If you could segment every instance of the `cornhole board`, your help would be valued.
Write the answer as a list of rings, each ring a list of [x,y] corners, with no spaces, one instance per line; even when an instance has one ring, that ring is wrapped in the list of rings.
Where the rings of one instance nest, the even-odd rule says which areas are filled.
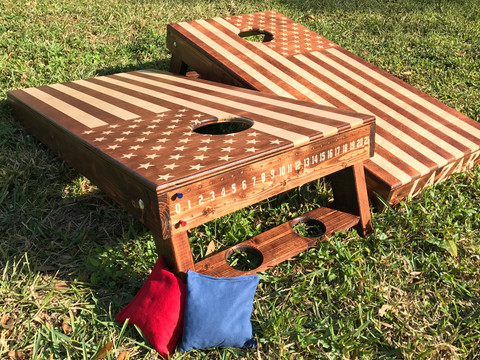
[[[470,169],[480,162],[480,124],[449,107],[279,13],[275,11],[257,13],[171,24],[167,28],[167,45],[172,54],[170,72],[185,74],[188,63],[202,78],[252,89],[262,92],[316,103],[341,109],[375,115],[377,122],[375,156],[364,163],[368,192],[375,205],[382,207],[374,193],[379,195],[390,204],[394,205],[407,196],[415,196],[427,187],[445,180],[449,175]],[[264,42],[250,42],[242,37],[264,33]]]
[[[8,92],[7,97],[15,116],[24,127],[151,229],[159,254],[163,255],[172,269],[183,277],[188,269],[215,276],[235,276],[245,274],[230,267],[225,260],[234,249],[258,252],[263,260],[260,267],[249,273],[264,270],[307,249],[323,238],[304,238],[292,231],[292,223],[315,221],[325,228],[326,235],[355,226],[362,235],[372,229],[362,163],[373,154],[375,121],[374,117],[230,86],[149,70],[145,70]],[[227,250],[194,264],[186,230],[326,175],[332,175],[335,200],[331,208],[322,207]],[[211,135],[211,126],[240,124],[248,130]]]

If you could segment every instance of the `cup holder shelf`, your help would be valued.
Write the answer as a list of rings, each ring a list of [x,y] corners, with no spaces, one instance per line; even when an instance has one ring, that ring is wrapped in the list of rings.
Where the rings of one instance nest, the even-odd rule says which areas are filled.
[[[337,231],[348,229],[358,224],[360,217],[344,212],[324,207],[312,211],[236,245],[207,258],[195,264],[195,271],[207,275],[218,277],[224,276],[231,277],[252,274],[266,270],[314,246],[319,242],[323,241],[329,236]],[[227,258],[235,251],[246,251],[246,249],[261,254],[262,261],[259,267],[248,271],[243,271],[232,268],[227,262]],[[304,237],[299,235],[293,230],[293,226],[300,222],[320,222],[325,227],[323,236],[317,237]]]

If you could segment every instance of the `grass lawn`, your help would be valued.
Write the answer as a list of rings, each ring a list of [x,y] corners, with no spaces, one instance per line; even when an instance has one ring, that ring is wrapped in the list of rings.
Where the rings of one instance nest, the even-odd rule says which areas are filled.
[[[157,359],[156,353],[135,327],[124,328],[113,319],[142,286],[157,257],[151,232],[21,128],[11,116],[6,101],[6,91],[144,68],[168,69],[170,55],[165,45],[167,23],[275,9],[480,122],[480,2],[476,0],[319,0],[207,1],[147,0],[127,2],[107,0],[1,0],[0,9],[0,359],[10,359],[13,350],[24,353],[30,359],[93,359],[108,342],[114,345],[107,358],[114,359],[126,351],[131,359]],[[251,318],[258,347],[249,351],[229,348],[194,351],[173,358],[187,359],[480,359],[480,169],[455,176],[415,198],[383,213],[373,213],[374,234],[362,239],[354,231],[339,233],[328,241],[262,274]],[[320,180],[192,230],[190,237],[195,259],[201,259],[212,240],[217,251],[259,233],[329,201],[329,185]]]

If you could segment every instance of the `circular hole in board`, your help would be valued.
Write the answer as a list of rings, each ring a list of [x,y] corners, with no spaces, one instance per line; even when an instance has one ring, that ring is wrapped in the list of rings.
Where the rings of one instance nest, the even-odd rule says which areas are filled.
[[[209,119],[203,120],[198,124],[193,127],[193,131],[200,134],[209,135],[222,135],[240,132],[248,129],[252,127],[254,123],[251,119],[240,117],[232,117],[227,119]]]
[[[273,40],[274,39],[274,35],[268,31],[256,28],[243,28],[245,29],[241,29],[240,33],[238,35],[242,38],[248,41],[253,42],[269,42]]]
[[[299,217],[292,222],[292,230],[297,234],[304,237],[311,238],[318,238],[324,235],[326,231],[326,227],[322,222],[317,219],[309,217]]]
[[[249,271],[253,270],[257,268],[262,264],[263,260],[263,256],[261,252],[257,249],[251,246],[245,245],[239,245],[231,248],[227,251],[226,256],[226,260],[229,266],[237,270],[242,271]]]

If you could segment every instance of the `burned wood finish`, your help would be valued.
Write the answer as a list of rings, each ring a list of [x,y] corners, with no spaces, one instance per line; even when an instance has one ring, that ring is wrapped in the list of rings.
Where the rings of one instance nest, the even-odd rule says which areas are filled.
[[[393,206],[405,197],[417,195],[425,188],[441,181],[453,173],[468,170],[480,162],[479,154],[480,142],[480,124],[429,96],[279,13],[275,11],[265,12],[170,24],[167,31],[167,46],[178,61],[183,61],[205,78],[225,83],[255,89],[259,91],[375,115],[377,119],[377,132],[375,155],[364,163],[368,192],[373,204],[382,207],[377,195]],[[262,34],[267,33],[272,41],[250,42],[241,37],[253,33]]]
[[[218,217],[323,176],[339,171],[344,172],[339,189],[345,188],[353,198],[338,205],[350,207],[353,214],[344,222],[345,214],[338,212],[338,223],[347,228],[359,222],[363,234],[369,231],[370,212],[361,211],[369,204],[358,189],[365,188],[361,163],[373,154],[375,121],[374,117],[292,99],[288,99],[197,79],[171,75],[156,71],[144,70],[8,92],[8,96],[14,115],[26,129],[100,188],[152,230],[158,251],[174,271],[183,277],[189,269],[195,268],[188,240],[187,230]],[[239,132],[213,135],[200,132],[202,126],[228,123],[238,121],[251,127]],[[273,264],[274,253],[268,252],[267,258],[272,257],[267,264]],[[283,249],[276,260],[284,259]]]
[[[316,246],[318,242],[326,240],[329,236],[337,231],[355,226],[359,221],[359,217],[351,214],[327,208],[319,208],[294,219],[223,251],[205,259],[195,264],[195,270],[200,273],[212,276],[238,276],[245,275],[267,270],[271,267],[292,257],[312,247]],[[229,266],[227,259],[232,252],[237,250],[244,251],[250,249],[259,251],[262,256],[262,261],[259,267],[253,270],[247,271],[243,271],[237,270]],[[326,230],[324,235],[318,238],[310,238],[301,236],[293,231],[293,225],[304,220],[309,220],[314,219],[318,220],[325,225]]]

